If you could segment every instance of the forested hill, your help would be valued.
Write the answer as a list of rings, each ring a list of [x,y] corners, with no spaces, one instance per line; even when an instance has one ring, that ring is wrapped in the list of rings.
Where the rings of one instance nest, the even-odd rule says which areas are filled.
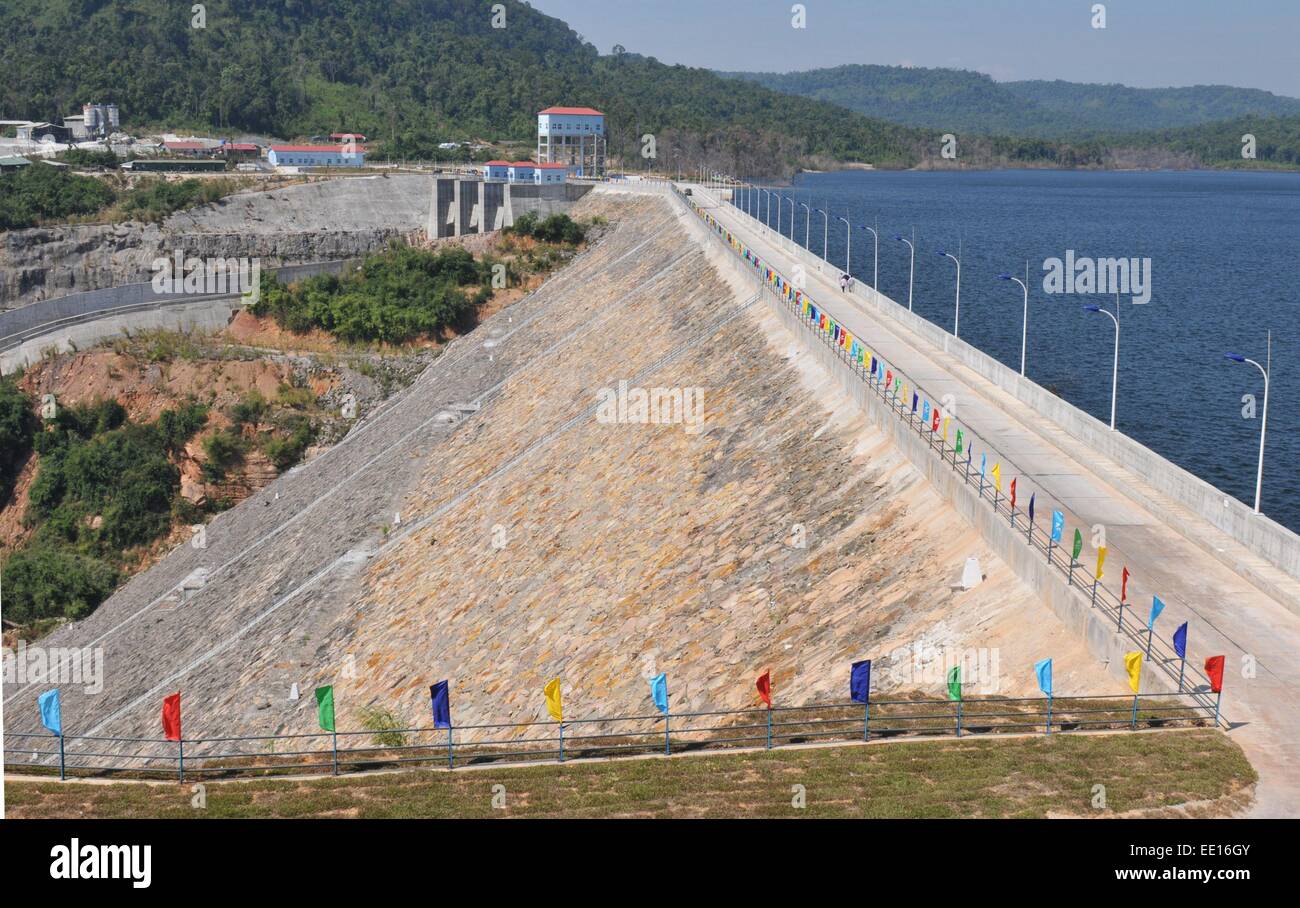
[[[706,70],[667,65],[634,54],[602,56],[564,23],[513,0],[505,0],[505,28],[493,28],[493,4],[472,0],[208,0],[204,28],[195,28],[191,4],[171,0],[0,0],[0,117],[50,119],[72,113],[89,100],[113,100],[121,106],[126,125],[214,128],[292,137],[342,129],[362,131],[401,155],[420,155],[435,139],[528,139],[535,134],[535,113],[550,104],[593,105],[609,114],[612,150],[636,156],[643,133],[656,135],[660,164],[694,166],[707,144],[715,166],[755,174],[761,167],[807,161],[809,156],[907,166],[939,144],[929,132],[870,120],[844,110],[725,79]]]
[[[868,116],[943,131],[1058,139],[1170,129],[1249,116],[1280,117],[1300,115],[1300,99],[1284,97],[1260,90],[1214,85],[1173,88],[1141,89],[1115,84],[1087,84],[1059,81],[996,82],[982,73],[963,70],[870,65],[850,65],[788,73],[724,73],[782,92],[835,103]]]

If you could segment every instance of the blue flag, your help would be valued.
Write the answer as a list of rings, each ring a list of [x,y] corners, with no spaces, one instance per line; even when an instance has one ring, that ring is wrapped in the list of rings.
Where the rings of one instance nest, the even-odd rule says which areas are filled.
[[[1035,663],[1034,668],[1038,681],[1039,686],[1045,695],[1051,696],[1053,691],[1052,670],[1052,659],[1048,658],[1039,661]]]
[[[1165,605],[1157,596],[1153,596],[1153,600],[1148,623],[1148,629],[1152,629],[1156,620],[1164,609]]]
[[[930,418],[930,404],[928,400],[923,402],[922,407],[922,417],[923,421],[928,422]]]
[[[1183,660],[1186,656],[1186,641],[1188,626],[1188,622],[1184,622],[1175,631],[1173,637],[1173,643],[1176,654]]]
[[[852,663],[850,683],[850,695],[852,701],[867,704],[869,699],[871,660],[864,660]]]
[[[449,681],[443,680],[430,687],[433,720],[434,728],[451,728],[449,701]]]
[[[915,391],[912,397],[912,404],[911,409],[913,413],[917,411],[919,396]]]
[[[668,691],[666,677],[666,673],[661,673],[650,680],[651,696],[657,708],[666,715],[669,711],[668,696]]]
[[[1034,520],[1035,506],[1035,493],[1031,493],[1031,498],[1028,509],[1028,513],[1031,524]]]
[[[1064,516],[1062,512],[1058,511],[1053,511],[1052,516],[1052,521],[1051,540],[1057,543],[1061,542],[1064,525]]]
[[[62,736],[61,721],[61,711],[59,690],[55,688],[42,694],[38,698],[38,705],[42,724],[55,735]]]
[[[986,475],[987,458],[986,454],[982,454],[980,473],[982,477]]]

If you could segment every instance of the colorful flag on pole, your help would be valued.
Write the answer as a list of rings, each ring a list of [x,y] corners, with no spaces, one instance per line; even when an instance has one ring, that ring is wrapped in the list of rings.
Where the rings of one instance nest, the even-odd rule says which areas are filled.
[[[950,700],[959,701],[962,699],[962,692],[961,669],[960,664],[952,666],[947,676],[947,687]]]
[[[562,721],[561,682],[557,676],[546,684],[543,691],[545,696],[548,713],[555,721]]]
[[[928,423],[930,419],[930,413],[931,409],[929,401],[927,400],[922,402],[922,421]]]
[[[1034,519],[1035,507],[1035,497],[1036,493],[1031,493],[1031,498],[1028,510],[1029,518],[1032,524]]]
[[[1173,644],[1175,652],[1181,659],[1185,659],[1186,655],[1186,643],[1188,627],[1188,622],[1184,621],[1176,630],[1173,635]]]
[[[992,474],[997,491],[1001,492],[1001,477],[1000,462],[993,467]]]
[[[1220,655],[1207,658],[1205,662],[1205,670],[1210,683],[1211,692],[1218,693],[1222,690],[1223,677],[1225,662],[1225,656]]]
[[[946,443],[948,437],[949,427],[951,421],[951,417],[945,417],[943,421],[943,434],[942,436],[945,443]]]
[[[668,692],[666,677],[666,673],[662,673],[650,679],[650,686],[652,699],[656,707],[665,715],[669,713]]]
[[[1064,516],[1062,512],[1058,511],[1053,511],[1052,516],[1052,521],[1051,540],[1059,544],[1061,543],[1064,526]]]
[[[917,412],[919,398],[919,394],[913,390],[912,397],[912,402],[911,409],[913,413]]]
[[[771,709],[772,707],[770,668],[757,678],[756,683],[756,688],[762,701]]]
[[[940,411],[937,407],[932,410],[932,415],[931,432],[937,432],[940,424]]]
[[[432,718],[434,729],[449,729],[451,725],[449,701],[449,680],[444,680],[430,686]]]
[[[1099,581],[1103,578],[1104,574],[1103,568],[1107,552],[1107,547],[1103,546],[1098,548],[1097,553],[1097,563],[1095,575],[1095,579]]]
[[[1012,509],[1015,509],[1016,503],[1017,479],[1013,478],[1010,485],[1010,501]]]
[[[162,708],[161,717],[165,740],[180,741],[182,736],[181,719],[181,710],[180,693],[178,692],[164,698]]]
[[[315,698],[318,705],[318,717],[320,728],[326,731],[335,732],[335,715],[333,689],[332,685],[315,688]]]
[[[1125,668],[1129,678],[1129,686],[1136,695],[1139,691],[1141,666],[1142,660],[1142,653],[1139,651],[1132,651],[1125,654],[1124,659]]]
[[[851,664],[850,692],[851,702],[868,703],[869,697],[871,660],[862,660]]]
[[[964,435],[963,430],[959,428],[957,431],[955,441],[955,451],[958,455],[963,452],[963,443]]]
[[[980,473],[981,477],[984,477],[986,474],[987,458],[987,454],[982,454]]]
[[[1051,696],[1053,692],[1053,686],[1052,669],[1053,665],[1051,657],[1039,661],[1035,663],[1034,668],[1040,688],[1044,694]]]
[[[55,735],[62,736],[61,721],[61,709],[59,689],[55,688],[38,695],[38,707],[41,719],[42,725]]]
[[[1153,596],[1153,601],[1148,622],[1148,630],[1153,629],[1155,622],[1166,606],[1157,596]]]
[[[1082,549],[1083,543],[1081,531],[1079,528],[1076,528],[1073,544],[1072,555],[1072,560],[1078,561]]]
[[[1122,580],[1121,603],[1126,603],[1127,595],[1127,585],[1130,575],[1129,569],[1125,566],[1122,571]]]

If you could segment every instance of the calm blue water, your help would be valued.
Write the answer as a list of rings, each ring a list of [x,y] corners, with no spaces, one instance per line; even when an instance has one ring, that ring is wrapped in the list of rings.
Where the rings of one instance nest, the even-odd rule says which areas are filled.
[[[906,305],[909,249],[892,238],[916,230],[915,311],[951,331],[956,267],[935,250],[962,251],[961,336],[1015,369],[1019,367],[1023,294],[1017,285],[996,278],[1003,270],[1022,276],[1028,258],[1031,290],[1027,372],[1031,378],[1104,421],[1109,421],[1114,326],[1105,316],[1081,311],[1085,303],[1114,305],[1114,296],[1045,294],[1043,262],[1049,256],[1150,257],[1152,302],[1136,306],[1122,295],[1118,429],[1249,505],[1253,503],[1264,385],[1258,369],[1223,358],[1229,349],[1264,363],[1267,329],[1273,331],[1273,364],[1262,510],[1293,530],[1300,530],[1300,256],[1300,174],[1027,171],[803,174],[783,193],[859,223],[880,222],[880,290]],[[871,281],[872,234],[855,228],[852,247],[853,273]],[[831,219],[830,261],[844,262],[845,226]],[[1254,420],[1242,417],[1244,394],[1255,394],[1260,412]],[[822,251],[821,216],[814,214],[811,247]],[[795,238],[804,241],[805,213],[799,207]],[[788,236],[789,203],[781,223]]]

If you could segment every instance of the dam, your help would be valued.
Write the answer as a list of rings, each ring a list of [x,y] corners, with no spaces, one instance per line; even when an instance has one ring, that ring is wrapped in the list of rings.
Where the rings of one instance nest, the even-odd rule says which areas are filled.
[[[790,247],[703,187],[599,186],[573,205],[573,213],[608,217],[611,233],[536,291],[454,342],[414,385],[363,418],[341,443],[209,524],[206,550],[180,546],[85,619],[51,634],[49,645],[103,648],[104,692],[65,691],[65,720],[82,735],[154,735],[161,696],[183,689],[193,735],[300,733],[314,729],[313,705],[288,691],[333,683],[343,723],[377,702],[414,721],[427,712],[429,684],[454,678],[460,724],[535,719],[542,684],[559,674],[578,713],[644,709],[646,677],[669,671],[683,709],[723,709],[752,703],[752,675],[769,668],[787,703],[809,703],[842,695],[848,662],[922,646],[997,649],[1002,679],[992,692],[1011,697],[1034,691],[1033,661],[1052,656],[1061,692],[1125,695],[1121,657],[1133,645],[1095,612],[1082,585],[1045,569],[1043,556],[942,459],[755,275],[754,255],[790,282],[800,266],[803,293],[955,417],[1020,485],[1022,503],[1035,489],[1040,518],[1058,508],[1072,527],[1105,527],[1110,571],[1131,570],[1128,598],[1138,604],[1158,593],[1168,605],[1160,631],[1187,619],[1193,628],[1190,665],[1217,653],[1230,660],[1225,717],[1260,774],[1259,810],[1294,815],[1300,804],[1287,764],[1299,732],[1292,707],[1300,680],[1290,666],[1300,635],[1296,578],[1286,568],[1286,535],[1226,530],[1162,487],[1153,468],[1070,432],[1067,413],[1028,407],[970,353],[896,314],[868,288],[840,291],[837,269]],[[703,428],[598,420],[595,406],[622,382],[645,388],[702,389]],[[38,686],[5,689],[11,729],[32,730]],[[883,689],[917,689],[899,658]],[[177,604],[174,593],[200,570],[205,583]],[[1149,683],[1173,688],[1167,664],[1149,670]],[[959,581],[971,556],[984,574],[970,587]],[[486,201],[458,203],[453,190],[445,217]],[[1246,656],[1256,667],[1251,678],[1239,677]]]

